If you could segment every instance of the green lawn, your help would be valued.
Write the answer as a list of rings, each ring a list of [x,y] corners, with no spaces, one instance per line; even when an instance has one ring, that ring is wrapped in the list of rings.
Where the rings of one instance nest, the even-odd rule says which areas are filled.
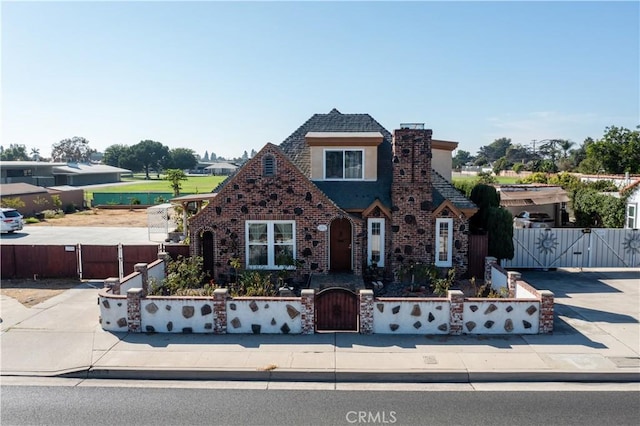
[[[126,182],[137,182],[124,185],[122,184],[97,188],[93,192],[105,192],[109,193],[132,192],[173,192],[169,181],[161,179],[154,178],[147,180],[136,177],[122,180]],[[227,177],[225,176],[188,176],[187,180],[181,182],[182,187],[180,193],[207,193],[212,191],[221,182]]]

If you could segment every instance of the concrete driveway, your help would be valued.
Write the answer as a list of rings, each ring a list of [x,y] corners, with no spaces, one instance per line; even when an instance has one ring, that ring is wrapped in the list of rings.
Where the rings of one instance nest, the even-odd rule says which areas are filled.
[[[147,227],[74,227],[52,226],[31,226],[27,224],[22,231],[11,234],[1,234],[0,244],[15,245],[65,245],[86,244],[98,245],[131,244],[137,245],[144,244],[158,244],[164,241],[166,234],[149,234]]]

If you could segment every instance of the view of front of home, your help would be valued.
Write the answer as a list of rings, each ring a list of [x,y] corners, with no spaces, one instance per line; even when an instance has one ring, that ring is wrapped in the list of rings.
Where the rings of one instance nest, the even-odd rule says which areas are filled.
[[[215,278],[227,272],[232,261],[236,259],[247,269],[273,270],[298,264],[297,274],[353,273],[359,277],[367,266],[374,264],[390,273],[408,262],[432,264],[442,268],[454,268],[459,276],[468,268],[468,220],[477,210],[476,206],[457,191],[436,169],[432,159],[448,158],[436,167],[450,171],[451,149],[448,145],[435,156],[431,131],[420,125],[408,125],[395,131],[393,135],[367,114],[343,114],[334,109],[327,114],[315,114],[280,145],[267,144],[218,190],[217,196],[189,222],[191,254],[203,256],[206,270]]]

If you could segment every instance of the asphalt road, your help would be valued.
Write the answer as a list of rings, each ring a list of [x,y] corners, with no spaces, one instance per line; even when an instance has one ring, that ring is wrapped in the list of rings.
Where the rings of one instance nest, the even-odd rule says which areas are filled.
[[[278,390],[108,387],[2,386],[1,425],[111,425],[116,424],[139,425],[330,425],[369,424],[420,425],[612,425],[636,425],[640,414],[640,392],[591,391],[587,392],[527,391],[476,391],[470,392],[446,391],[400,391]]]

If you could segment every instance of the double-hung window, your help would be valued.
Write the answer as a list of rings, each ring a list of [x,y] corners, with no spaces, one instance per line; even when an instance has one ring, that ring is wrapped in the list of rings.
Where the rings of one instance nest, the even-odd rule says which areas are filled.
[[[364,154],[363,150],[335,149],[325,150],[324,165],[325,174],[324,178],[330,180],[334,179],[339,180],[362,180],[364,171]]]
[[[368,220],[368,264],[375,264],[380,267],[384,267],[385,225],[385,220],[382,218],[372,218]]]
[[[435,265],[438,267],[451,267],[453,263],[452,261],[453,247],[453,219],[447,218],[438,218],[436,221],[436,236]]]
[[[627,223],[627,228],[631,229],[635,229],[639,227],[638,224],[638,219],[637,204],[628,203],[627,208],[627,218],[626,225]]]
[[[291,261],[295,259],[295,221],[246,221],[246,250],[247,268],[254,269],[276,269],[291,266]]]

